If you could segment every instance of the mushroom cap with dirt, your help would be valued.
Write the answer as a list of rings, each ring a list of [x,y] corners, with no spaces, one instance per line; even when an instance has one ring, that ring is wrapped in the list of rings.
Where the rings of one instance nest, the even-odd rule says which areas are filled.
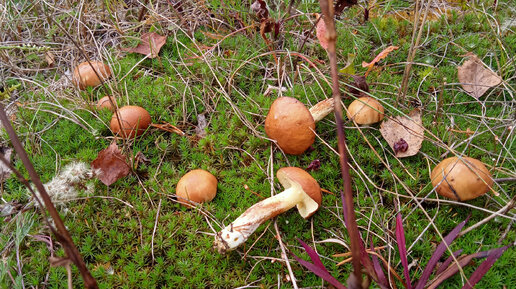
[[[384,109],[382,105],[375,99],[371,97],[365,96],[357,99],[352,102],[347,109],[347,117],[354,120],[357,124],[366,125],[376,123],[381,121],[384,117]]]
[[[100,85],[104,81],[110,77],[112,73],[109,66],[99,61],[91,61],[89,62],[84,62],[80,64],[74,69],[72,81],[76,87],[82,90],[88,87],[94,87]]]
[[[280,97],[273,102],[265,121],[265,132],[271,139],[276,140],[277,144],[285,153],[295,155],[300,155],[314,143],[315,139],[315,122],[310,112],[303,103],[296,99],[291,97]]]
[[[262,224],[266,221],[296,206],[301,217],[306,219],[312,216],[320,207],[322,200],[321,190],[319,185],[315,179],[308,173],[304,170],[296,167],[287,167],[279,169],[276,176],[285,189],[284,191],[261,201],[252,206],[248,209],[234,221],[215,235],[214,247],[218,252],[222,254],[235,249],[246,241],[251,234]]]
[[[200,169],[195,169],[185,174],[179,181],[176,187],[176,195],[180,198],[179,200],[183,206],[188,207],[192,207],[192,205],[186,202],[190,201],[197,203],[201,203],[208,202],[214,199],[216,195],[218,182],[214,175],[213,175],[207,171]]]
[[[494,181],[485,165],[480,161],[476,159],[468,157],[450,157],[440,162],[431,172],[431,182],[437,193],[443,196],[454,200],[463,201],[474,199],[488,192],[492,186]]]

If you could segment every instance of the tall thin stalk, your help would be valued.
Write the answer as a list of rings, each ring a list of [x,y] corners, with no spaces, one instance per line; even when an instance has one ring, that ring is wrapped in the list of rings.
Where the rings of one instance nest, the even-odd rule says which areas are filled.
[[[0,102],[0,119],[6,131],[17,154],[21,160],[29,175],[31,180],[39,192],[45,206],[50,215],[54,221],[57,230],[50,226],[50,229],[57,239],[62,245],[67,257],[76,265],[84,281],[85,287],[89,289],[98,289],[97,283],[87,268],[81,256],[70,235],[51,200],[33,166],[29,159],[27,154],[16,133],[11,125],[9,120],[6,114],[4,106]],[[0,159],[5,162],[4,158]],[[24,184],[29,185],[25,181]]]
[[[338,144],[338,150],[340,158],[341,176],[342,174],[344,189],[344,197],[346,212],[345,210],[347,222],[346,226],[350,238],[352,257],[353,273],[348,282],[348,286],[355,288],[362,288],[360,238],[355,216],[350,171],[348,162],[346,138],[343,126],[341,99],[339,87],[336,50],[336,40],[337,36],[334,19],[334,12],[333,1],[325,0],[320,0],[321,13],[323,14],[326,27],[326,35],[329,46],[327,50],[329,56],[330,62],[332,81],[332,87],[335,111],[334,111],[337,128]]]

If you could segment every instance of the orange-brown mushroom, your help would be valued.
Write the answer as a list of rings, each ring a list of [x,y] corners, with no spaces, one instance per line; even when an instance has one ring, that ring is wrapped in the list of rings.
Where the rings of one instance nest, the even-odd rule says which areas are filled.
[[[197,169],[189,172],[182,177],[179,181],[176,188],[176,194],[183,205],[187,207],[191,207],[192,206],[186,202],[191,201],[197,203],[202,203],[211,201],[216,196],[217,188],[217,179],[212,174],[207,171],[201,169]]]
[[[111,76],[111,71],[108,65],[98,61],[91,61],[89,62],[84,62],[80,64],[76,67],[74,71],[72,80],[75,86],[82,90],[88,87],[93,87],[97,86]]]
[[[296,155],[302,154],[306,149],[312,145],[315,140],[315,122],[310,112],[303,103],[296,99],[291,97],[280,97],[273,102],[265,121],[265,132],[270,138],[276,140],[279,147],[286,153]]]
[[[286,167],[278,170],[277,175],[279,181],[285,189],[283,192],[259,202],[249,208],[239,217],[215,236],[214,246],[220,254],[228,251],[233,250],[245,242],[252,233],[262,224],[266,221],[296,206],[301,217],[306,219],[312,216],[320,207],[322,199],[320,186],[312,176],[304,170],[296,167]]]
[[[358,124],[362,124],[366,125],[376,123],[384,119],[384,109],[382,105],[375,99],[371,97],[365,96],[366,97],[361,97],[353,101],[349,106],[347,110],[347,117],[354,120]]]
[[[489,191],[494,182],[489,172],[484,164],[480,161],[476,159],[468,157],[450,157],[439,163],[431,172],[431,182],[437,193],[445,197],[455,200],[464,201],[476,198],[484,194]]]
[[[110,123],[110,127],[113,133],[127,139],[137,136],[141,135],[147,129],[151,123],[151,118],[149,113],[144,108],[137,106],[124,106],[114,113]],[[118,114],[121,117],[118,120]]]
[[[116,107],[114,106],[113,105],[116,100],[111,96],[107,95],[106,95],[99,100],[96,105],[97,110],[107,109],[113,112],[116,110]]]

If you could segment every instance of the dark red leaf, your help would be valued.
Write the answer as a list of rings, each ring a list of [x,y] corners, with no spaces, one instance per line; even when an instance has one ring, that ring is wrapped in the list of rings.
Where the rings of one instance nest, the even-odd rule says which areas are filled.
[[[499,257],[507,250],[508,246],[504,246],[504,247],[497,248],[489,251],[489,253],[486,260],[475,270],[468,281],[462,288],[463,289],[468,289],[473,288],[474,285],[478,283],[489,270]]]
[[[269,12],[267,8],[267,6],[264,0],[255,0],[251,5],[251,9],[260,20],[267,19],[269,16]]]
[[[315,264],[313,264],[300,258],[294,254],[292,254],[295,259],[303,266],[318,276],[332,285],[339,289],[348,289],[342,284],[328,272],[322,263],[317,253],[313,249],[303,242],[304,241],[298,240],[303,246],[305,250]]]
[[[417,289],[423,289],[435,267],[437,265],[438,261],[447,249],[447,248],[458,236],[458,235],[466,223],[469,219],[469,215],[468,218],[455,227],[444,239],[438,246],[432,255],[423,272],[420,279],[415,287]]]
[[[398,213],[396,219],[396,236],[399,253],[403,267],[405,279],[406,281],[406,287],[409,289],[413,288],[412,287],[410,279],[408,264],[407,256],[406,243],[404,234],[404,230],[402,221],[402,217],[400,213]]]
[[[379,263],[379,259],[375,254],[371,254],[372,261],[374,269],[378,278],[377,283],[383,288],[389,288],[389,283],[384,273],[380,261]],[[371,247],[374,252],[374,246],[372,240],[371,241]]]
[[[437,269],[435,274],[436,276],[440,274],[445,270],[446,270],[451,263],[454,260],[454,256],[456,258],[461,254],[463,250],[461,249],[454,252],[453,251],[453,256],[449,256]]]
[[[126,158],[121,152],[114,141],[109,147],[99,152],[98,156],[91,164],[92,168],[96,170],[100,170],[100,173],[98,177],[104,184],[108,186],[114,183],[119,179],[128,175],[130,171],[130,166],[126,163]]]
[[[357,4],[357,0],[338,0],[335,4],[334,12],[336,16],[340,15],[344,9],[344,8],[353,6],[353,5]]]

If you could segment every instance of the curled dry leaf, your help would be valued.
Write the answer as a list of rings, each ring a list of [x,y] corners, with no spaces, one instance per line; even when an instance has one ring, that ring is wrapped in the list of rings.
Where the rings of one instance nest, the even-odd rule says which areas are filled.
[[[8,178],[11,174],[12,173],[8,166],[6,165],[2,162],[0,162],[0,182],[2,182]],[[8,162],[11,162],[11,157],[13,149],[11,148],[5,147],[1,147],[0,145],[0,152]]]
[[[490,88],[495,86],[501,83],[501,78],[495,73],[488,68],[474,53],[469,53],[466,55],[470,58],[464,62],[463,65],[458,67],[458,78],[464,90],[470,95],[478,99],[480,97]]]
[[[96,170],[100,170],[100,174],[98,176],[99,180],[107,186],[111,185],[119,179],[128,175],[130,171],[130,165],[126,162],[126,158],[120,151],[115,142],[113,142],[109,147],[99,152],[98,156],[91,164],[92,168]]]
[[[381,134],[395,153],[396,157],[402,158],[415,155],[421,147],[424,136],[424,128],[422,124],[421,114],[419,110],[415,108],[409,115],[409,117],[399,116],[387,120],[382,123],[380,129]],[[403,139],[403,149],[399,148],[401,139]],[[405,148],[405,142],[409,146]],[[406,148],[406,151],[402,150]]]
[[[318,18],[318,22],[316,28],[316,36],[322,48],[323,48],[326,50],[328,49],[329,45],[329,43],[326,36],[326,28],[324,20],[322,17],[322,15],[316,15],[320,18]]]
[[[157,57],[161,48],[166,42],[167,36],[162,36],[154,32],[149,33],[144,33],[141,37],[141,43],[137,46],[133,48],[122,48],[123,51],[134,53],[139,53],[148,56],[149,58],[153,58]]]
[[[368,67],[368,69],[365,74],[367,76],[370,71],[374,66],[376,63],[385,58],[389,55],[388,54],[394,50],[396,50],[400,47],[396,46],[389,46],[381,52],[369,63],[364,62],[362,63],[362,67]]]

